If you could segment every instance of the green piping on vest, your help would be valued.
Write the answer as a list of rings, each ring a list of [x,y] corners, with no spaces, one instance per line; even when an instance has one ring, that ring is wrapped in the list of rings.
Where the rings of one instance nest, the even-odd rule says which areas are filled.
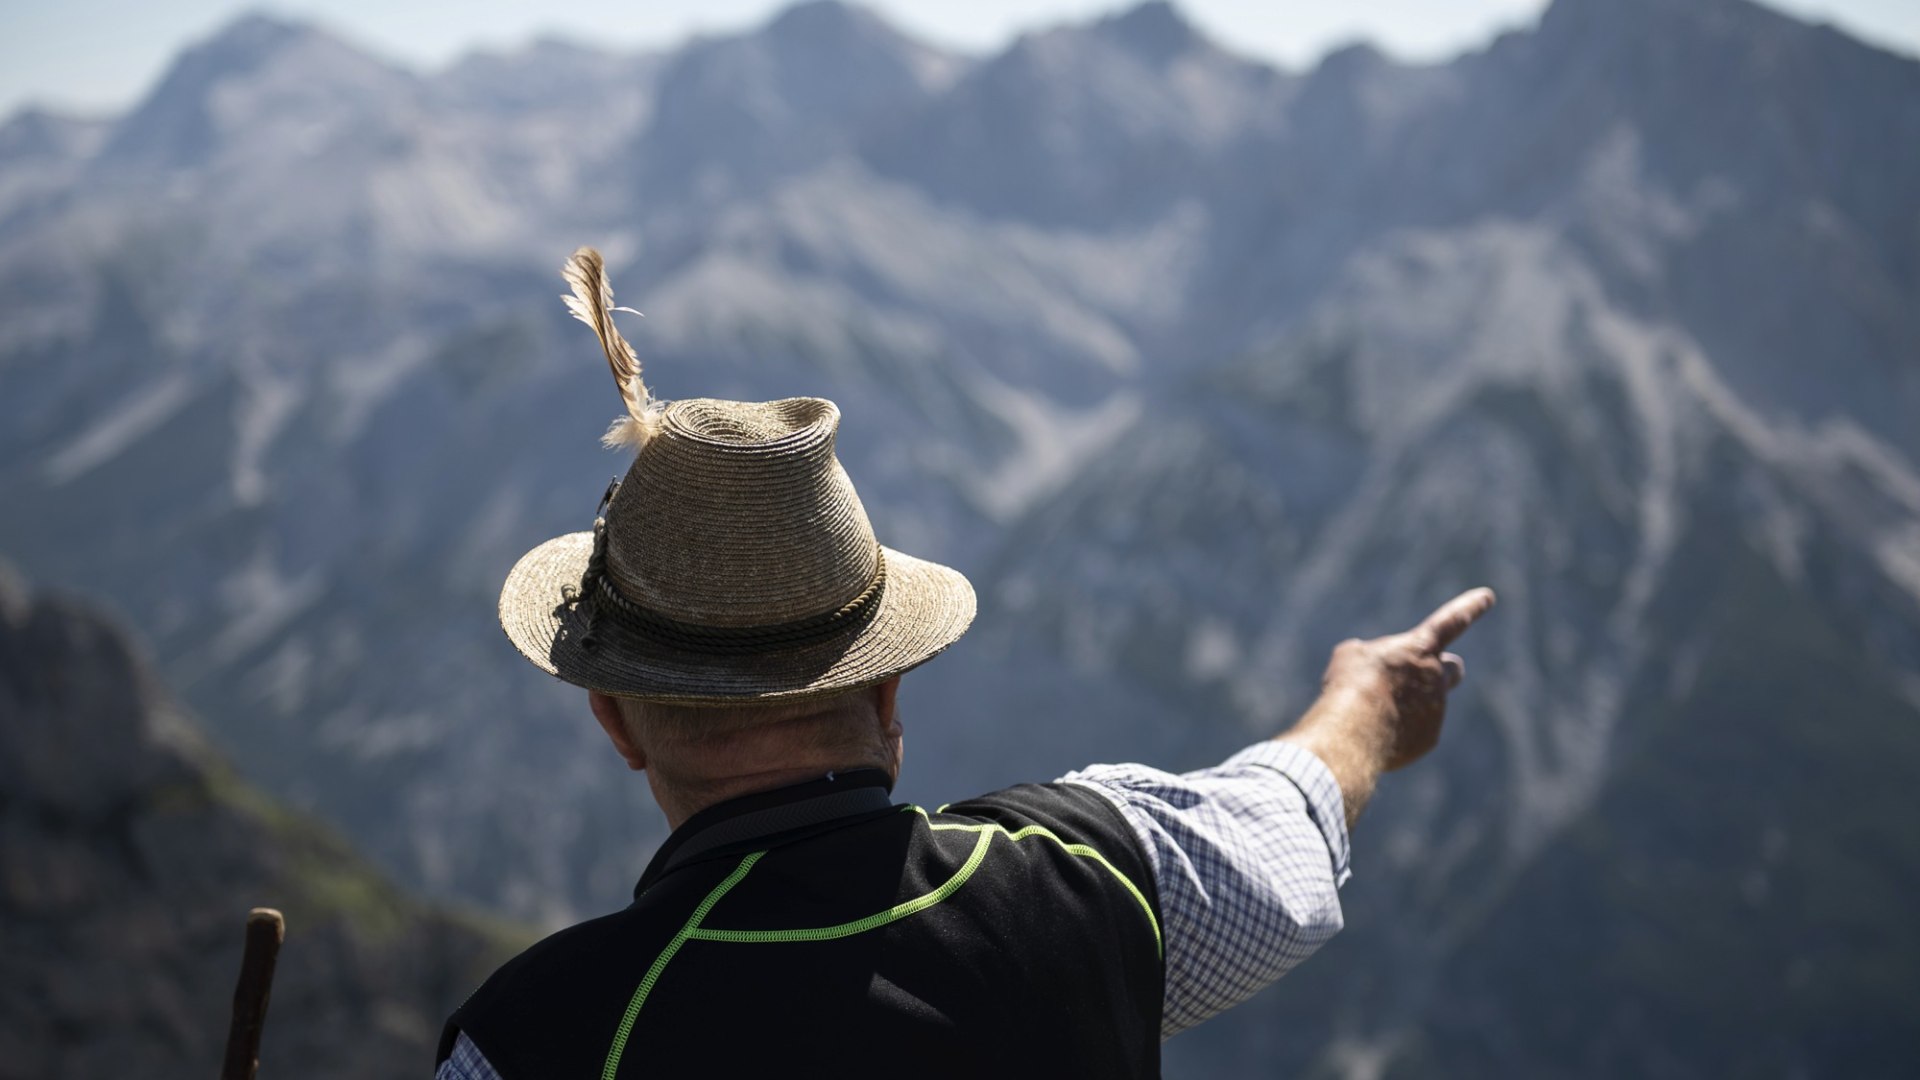
[[[928,819],[930,829],[938,831],[985,831],[990,836],[994,832],[1006,835],[1015,842],[1036,835],[1052,840],[1070,854],[1095,860],[1108,870],[1128,891],[1140,906],[1148,919],[1155,935],[1157,952],[1164,956],[1164,946],[1159,923],[1150,903],[1138,887],[1123,873],[1095,849],[1085,844],[1067,843],[1045,827],[1034,825],[1012,832],[997,824],[964,825],[955,823],[933,823],[923,808],[915,806],[910,808]]]
[[[998,824],[934,823],[922,807],[912,806],[905,808],[921,814],[933,831],[972,831],[980,835],[965,863],[941,887],[861,919],[829,926],[787,930],[737,930],[703,929],[700,924],[722,897],[744,878],[766,851],[752,852],[706,896],[684,925],[653,962],[630,1001],[617,1030],[602,1072],[602,1080],[613,1080],[639,1011],[670,960],[688,940],[740,943],[813,942],[837,939],[873,930],[935,906],[957,892],[985,860],[994,835],[1005,835],[1014,843],[1036,835],[1053,841],[1069,854],[1097,861],[1119,881],[1140,905],[1153,928],[1157,952],[1164,956],[1164,945],[1158,920],[1147,898],[1129,878],[1091,846],[1064,841],[1045,827],[1033,824],[1013,832]]]
[[[668,963],[718,901],[740,881],[766,852],[762,850],[745,856],[732,873],[717,885],[696,908],[687,922],[656,958],[632,996],[617,1030],[602,1071],[602,1080],[614,1080],[626,1045],[643,1004]]]
[[[946,899],[959,889],[985,859],[992,835],[983,832],[966,861],[946,882],[933,891],[861,919],[825,927],[788,930],[764,930],[756,931],[695,929],[689,937],[699,940],[744,943],[825,941],[854,935],[881,927],[934,906]]]

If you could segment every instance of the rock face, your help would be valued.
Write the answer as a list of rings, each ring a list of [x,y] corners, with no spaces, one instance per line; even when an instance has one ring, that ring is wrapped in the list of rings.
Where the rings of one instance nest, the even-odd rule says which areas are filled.
[[[605,249],[652,387],[666,397],[829,395],[844,409],[839,450],[886,542],[967,571],[983,597],[975,631],[908,681],[908,796],[930,804],[1104,758],[1195,767],[1273,731],[1304,705],[1334,641],[1399,628],[1462,586],[1493,584],[1504,603],[1467,645],[1472,670],[1439,755],[1386,785],[1360,830],[1345,936],[1266,997],[1169,1045],[1175,1075],[1564,1074],[1889,1073],[1914,1041],[1920,946],[1906,928],[1920,827],[1894,800],[1920,755],[1920,191],[1920,64],[1740,0],[1555,0],[1538,21],[1445,64],[1408,66],[1360,45],[1294,73],[1239,58],[1162,3],[1025,37],[990,58],[947,56],[844,4],[807,4],[753,31],[638,57],[549,42],[428,74],[404,71],[307,26],[249,18],[184,55],[147,101],[106,127],[25,114],[0,131],[0,544],[43,581],[109,596],[152,641],[160,667],[249,777],[333,824],[408,885],[550,924],[619,906],[663,828],[578,699],[525,667],[492,625],[498,584],[523,550],[589,523],[605,478],[626,466],[594,443],[618,405],[592,337],[561,310],[556,265],[583,241]]]
[[[0,566],[0,945],[9,973],[0,992],[0,1058],[7,1076],[94,1077],[128,1072],[157,1077],[206,1077],[219,1070],[246,909],[255,905],[279,906],[289,918],[289,935],[278,968],[263,1047],[263,1074],[359,1077],[426,1075],[442,1017],[519,939],[476,920],[453,918],[404,897],[323,828],[239,781],[165,694],[123,630],[85,605],[32,593]]]

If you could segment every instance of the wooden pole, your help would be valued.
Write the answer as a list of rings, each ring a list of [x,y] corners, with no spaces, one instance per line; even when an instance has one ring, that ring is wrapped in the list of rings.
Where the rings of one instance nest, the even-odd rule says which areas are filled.
[[[268,908],[253,908],[248,916],[242,965],[234,996],[232,1018],[221,1080],[255,1080],[259,1053],[277,955],[284,936],[284,919],[279,911]]]

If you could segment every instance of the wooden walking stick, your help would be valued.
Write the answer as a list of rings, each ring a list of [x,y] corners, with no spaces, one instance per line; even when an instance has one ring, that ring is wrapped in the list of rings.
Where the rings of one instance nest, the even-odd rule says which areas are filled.
[[[280,911],[269,908],[253,908],[248,916],[242,965],[234,996],[232,1018],[221,1080],[254,1080],[257,1072],[259,1049],[268,1006],[270,988],[279,949],[284,936],[284,920]]]

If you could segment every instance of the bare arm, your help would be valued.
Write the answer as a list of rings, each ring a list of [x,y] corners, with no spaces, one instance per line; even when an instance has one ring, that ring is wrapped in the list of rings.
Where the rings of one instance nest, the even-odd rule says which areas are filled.
[[[1449,601],[1411,631],[1368,640],[1350,639],[1336,647],[1324,675],[1321,695],[1296,725],[1276,738],[1312,751],[1327,767],[1342,791],[1348,828],[1352,827],[1372,795],[1380,774],[1413,763],[1436,746],[1444,716],[1447,693],[1460,683],[1465,668],[1459,656],[1445,650],[1496,602],[1492,590],[1478,587]]]

